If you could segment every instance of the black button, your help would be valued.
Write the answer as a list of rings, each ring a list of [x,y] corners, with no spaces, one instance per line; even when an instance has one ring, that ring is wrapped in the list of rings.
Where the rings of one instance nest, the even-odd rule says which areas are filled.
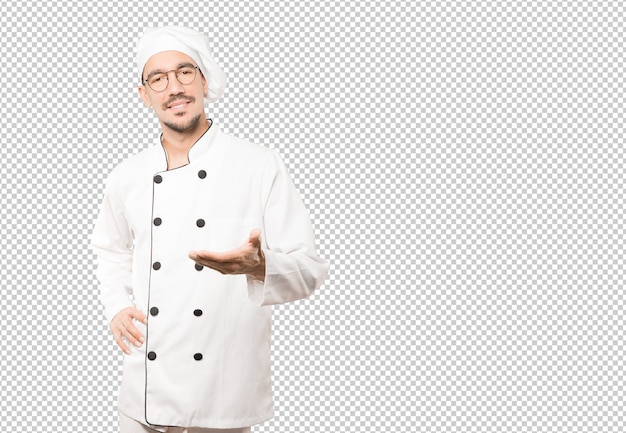
[[[197,362],[198,361],[202,360],[203,356],[201,353],[198,353],[194,354],[194,358]]]
[[[198,317],[202,315],[203,313],[204,312],[200,309],[195,309],[197,310],[194,310],[193,314]]]
[[[198,219],[196,222],[197,227],[201,227],[200,228],[205,226],[205,221],[202,219]]]
[[[154,181],[155,183],[160,184],[162,181],[163,180],[161,176],[160,175],[156,175],[155,177],[154,175]]]
[[[201,179],[207,178],[206,177],[207,174],[205,170],[200,170],[198,173],[198,177]]]
[[[152,307],[150,310],[150,314],[153,316],[155,316],[159,313],[159,309],[156,307]]]
[[[155,226],[157,226],[161,225],[162,221],[162,219],[157,217],[157,218],[153,219],[155,220],[153,221]]]
[[[195,268],[197,271],[201,271],[203,269],[203,265],[201,265],[197,263],[195,264]]]
[[[160,262],[155,262],[153,265],[153,269],[155,270],[159,270],[161,267],[161,266]]]
[[[155,360],[156,358],[156,353],[152,351],[148,353],[148,356],[147,354],[149,360]]]

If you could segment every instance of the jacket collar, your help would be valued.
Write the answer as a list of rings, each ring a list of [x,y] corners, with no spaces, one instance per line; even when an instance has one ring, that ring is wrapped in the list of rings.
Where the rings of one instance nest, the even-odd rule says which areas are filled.
[[[209,121],[210,125],[207,131],[193,144],[188,153],[188,159],[190,164],[199,159],[208,153],[212,147],[214,140],[219,128],[212,119],[206,119]],[[159,145],[158,147],[162,149],[163,153],[165,168],[164,170],[167,170],[167,153],[162,144],[162,132],[159,135]]]

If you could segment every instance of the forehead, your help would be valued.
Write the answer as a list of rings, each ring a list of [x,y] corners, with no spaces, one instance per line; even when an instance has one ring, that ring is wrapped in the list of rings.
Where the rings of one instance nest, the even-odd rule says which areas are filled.
[[[149,58],[144,67],[144,74],[149,74],[158,70],[165,71],[177,68],[181,63],[189,63],[195,65],[195,61],[188,55],[179,51],[175,51],[165,51],[155,54]]]

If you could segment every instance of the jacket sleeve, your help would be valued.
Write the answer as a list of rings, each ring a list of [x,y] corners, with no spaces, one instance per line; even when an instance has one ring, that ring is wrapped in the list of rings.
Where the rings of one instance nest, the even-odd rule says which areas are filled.
[[[132,276],[133,242],[132,234],[122,208],[116,199],[114,189],[110,187],[109,180],[97,220],[91,238],[91,246],[97,258],[97,268],[96,275],[100,283],[100,299],[104,306],[104,313],[109,323],[118,312],[129,306],[135,306],[130,299],[132,292]]]
[[[247,276],[250,301],[259,306],[285,303],[306,298],[321,286],[329,270],[329,264],[316,254],[313,230],[308,213],[283,162],[275,151],[270,151],[262,181],[262,190],[264,207],[263,214],[262,246],[266,263],[266,273],[264,283]]]

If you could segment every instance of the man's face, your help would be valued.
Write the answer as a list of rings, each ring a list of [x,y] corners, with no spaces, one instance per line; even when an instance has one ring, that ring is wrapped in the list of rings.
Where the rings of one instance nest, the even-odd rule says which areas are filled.
[[[151,56],[144,68],[143,75],[143,80],[149,80],[160,74],[167,73],[167,87],[159,92],[153,90],[147,82],[139,88],[139,93],[146,106],[154,108],[155,113],[163,125],[178,132],[193,131],[205,114],[203,98],[207,88],[206,81],[199,70],[195,70],[195,79],[190,84],[182,84],[176,77],[176,71],[181,68],[197,66],[194,60],[184,53],[177,51],[164,51]]]

